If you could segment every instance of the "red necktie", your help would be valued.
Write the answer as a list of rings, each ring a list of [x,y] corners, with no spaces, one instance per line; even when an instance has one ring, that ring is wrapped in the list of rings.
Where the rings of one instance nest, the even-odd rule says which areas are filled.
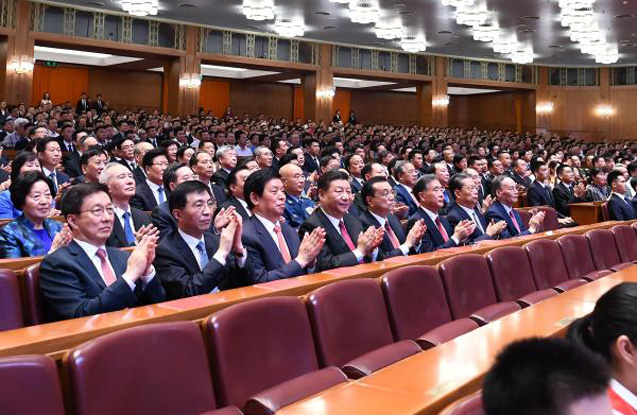
[[[341,220],[339,223],[339,227],[343,238],[346,243],[350,249],[350,250],[355,251],[356,247],[353,242],[349,235],[345,226],[344,222]]]
[[[394,249],[396,249],[400,247],[400,243],[398,239],[390,225],[388,219],[385,223],[385,230],[391,241]]]
[[[291,256],[288,248],[282,233],[281,228],[277,223],[274,228],[274,231],[277,237],[280,252],[286,264],[290,262],[291,260]]]
[[[438,229],[445,243],[448,242],[449,238],[447,233],[439,218],[440,217],[436,217],[435,222]]]
[[[518,224],[513,211],[512,209],[509,213],[509,215],[514,225],[514,226],[518,233],[521,233],[521,230]]]
[[[106,285],[109,286],[114,283],[117,279],[109,263],[106,255],[106,251],[102,248],[99,248],[96,253],[99,258],[100,258],[101,262],[101,266],[102,272]]]

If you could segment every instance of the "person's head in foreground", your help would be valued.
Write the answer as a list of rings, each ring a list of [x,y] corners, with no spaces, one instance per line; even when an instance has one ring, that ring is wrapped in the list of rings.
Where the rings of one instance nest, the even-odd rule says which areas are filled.
[[[565,340],[550,338],[544,339],[536,338],[518,341],[507,346],[498,356],[494,364],[486,376],[483,387],[483,404],[486,415],[611,415],[612,411],[607,392],[610,380],[610,373],[603,361],[587,349],[573,344]]]

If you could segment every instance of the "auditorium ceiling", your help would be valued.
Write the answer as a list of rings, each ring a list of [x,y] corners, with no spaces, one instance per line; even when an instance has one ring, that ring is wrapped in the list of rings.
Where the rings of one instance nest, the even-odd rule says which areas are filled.
[[[582,53],[578,44],[570,40],[568,28],[561,26],[559,0],[475,0],[488,11],[487,25],[492,22],[499,27],[499,31],[533,54],[533,63],[537,64],[561,66],[598,66],[593,56]],[[506,60],[510,60],[511,55],[496,53],[491,44],[474,40],[471,28],[456,22],[457,14],[455,7],[443,5],[443,1],[461,1],[457,0],[360,0],[375,2],[379,6],[381,19],[393,19],[401,24],[405,33],[426,39],[426,53],[460,57]],[[376,36],[373,23],[367,24],[352,23],[349,16],[348,5],[327,0],[275,0],[275,11],[277,15],[303,20],[305,28],[304,38],[321,41],[371,47],[401,50],[401,40],[383,40]],[[187,22],[219,28],[228,28],[259,33],[274,33],[274,19],[259,21],[247,19],[242,12],[242,0],[159,0],[159,10],[157,18],[174,21]],[[637,64],[637,0],[578,0],[591,3],[600,32],[607,42],[617,46],[619,54],[618,65]],[[122,12],[121,2],[111,0],[65,0],[55,2],[95,9],[105,9],[116,12]]]

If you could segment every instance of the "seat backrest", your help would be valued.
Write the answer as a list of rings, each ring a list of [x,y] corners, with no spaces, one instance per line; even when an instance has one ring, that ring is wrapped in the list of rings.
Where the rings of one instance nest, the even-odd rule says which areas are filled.
[[[608,202],[603,202],[600,207],[601,208],[602,216],[603,221],[610,221],[610,216],[608,208]]]
[[[617,247],[613,235],[610,230],[604,229],[596,229],[587,232],[585,235],[588,241],[592,255],[593,261],[597,270],[601,270],[608,269],[622,262],[620,259]]]
[[[565,263],[560,249],[556,241],[551,240],[542,239],[525,244],[524,248],[528,256],[536,286],[540,289],[552,288],[561,283],[569,279]]]
[[[485,258],[483,256],[475,254],[467,254],[453,257],[444,261],[439,265],[439,269],[443,282],[452,314],[454,319],[468,317],[475,311],[487,306],[497,303],[497,301],[490,271]]]
[[[2,415],[64,415],[64,404],[56,366],[51,358],[41,355],[30,355],[26,356],[17,356],[0,359],[0,407]]]
[[[374,279],[354,279],[334,283],[320,288],[309,294],[307,298],[307,307],[317,348],[320,366],[341,366],[353,359],[364,354],[394,342],[380,286]]]
[[[568,276],[569,279],[574,279],[579,278],[595,271],[596,270],[588,242],[584,235],[567,235],[559,237],[556,241],[560,249],[567,268]]]
[[[632,227],[625,225],[617,225],[610,229],[615,239],[619,255],[622,262],[631,262],[637,260],[637,235]]]
[[[440,276],[436,268],[428,266],[407,266],[385,274],[381,279],[381,287],[387,304],[389,319],[395,340],[401,340],[414,339],[429,331],[450,321],[451,316],[444,289]]]
[[[527,209],[515,209],[522,219],[522,221],[525,227],[528,229],[530,219],[532,215],[531,214]]]
[[[538,206],[537,209],[544,212],[545,215],[541,230],[544,231],[556,230],[559,229],[559,225],[557,211],[553,207],[545,206]]]
[[[305,306],[298,297],[273,297],[254,300],[232,306],[216,313],[208,318],[205,325],[211,351],[211,362],[219,406],[233,405],[241,408],[251,396],[265,389],[318,369],[318,363],[310,325]]]
[[[24,326],[24,322],[22,306],[18,281],[14,272],[7,269],[0,269],[0,331],[9,330],[19,328]]]
[[[481,391],[473,394],[459,400],[450,405],[442,411],[439,415],[484,415],[485,413],[483,407]]]
[[[25,303],[26,320],[28,325],[35,325],[42,324],[43,322],[41,311],[39,280],[39,271],[40,263],[38,263],[28,267],[24,272],[23,276],[25,284],[25,291],[26,305]]]
[[[533,274],[527,254],[521,247],[515,246],[508,246],[495,249],[489,252],[486,256],[487,262],[492,275],[497,297],[499,301],[515,301],[524,296],[538,289],[533,278]]]
[[[203,339],[199,327],[193,322],[172,322],[146,325],[127,329],[108,334],[81,345],[70,351],[66,359],[66,370],[68,375],[74,415],[132,414],[141,415],[197,415],[216,407],[211,377]]]

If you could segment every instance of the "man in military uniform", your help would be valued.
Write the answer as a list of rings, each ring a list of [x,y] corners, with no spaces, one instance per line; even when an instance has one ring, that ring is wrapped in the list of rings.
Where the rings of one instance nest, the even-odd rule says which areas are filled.
[[[279,171],[284,187],[286,195],[285,209],[283,215],[287,223],[292,227],[296,229],[307,219],[314,210],[315,206],[314,202],[310,199],[303,195],[305,184],[305,177],[301,168],[295,164],[288,163],[282,167]]]

